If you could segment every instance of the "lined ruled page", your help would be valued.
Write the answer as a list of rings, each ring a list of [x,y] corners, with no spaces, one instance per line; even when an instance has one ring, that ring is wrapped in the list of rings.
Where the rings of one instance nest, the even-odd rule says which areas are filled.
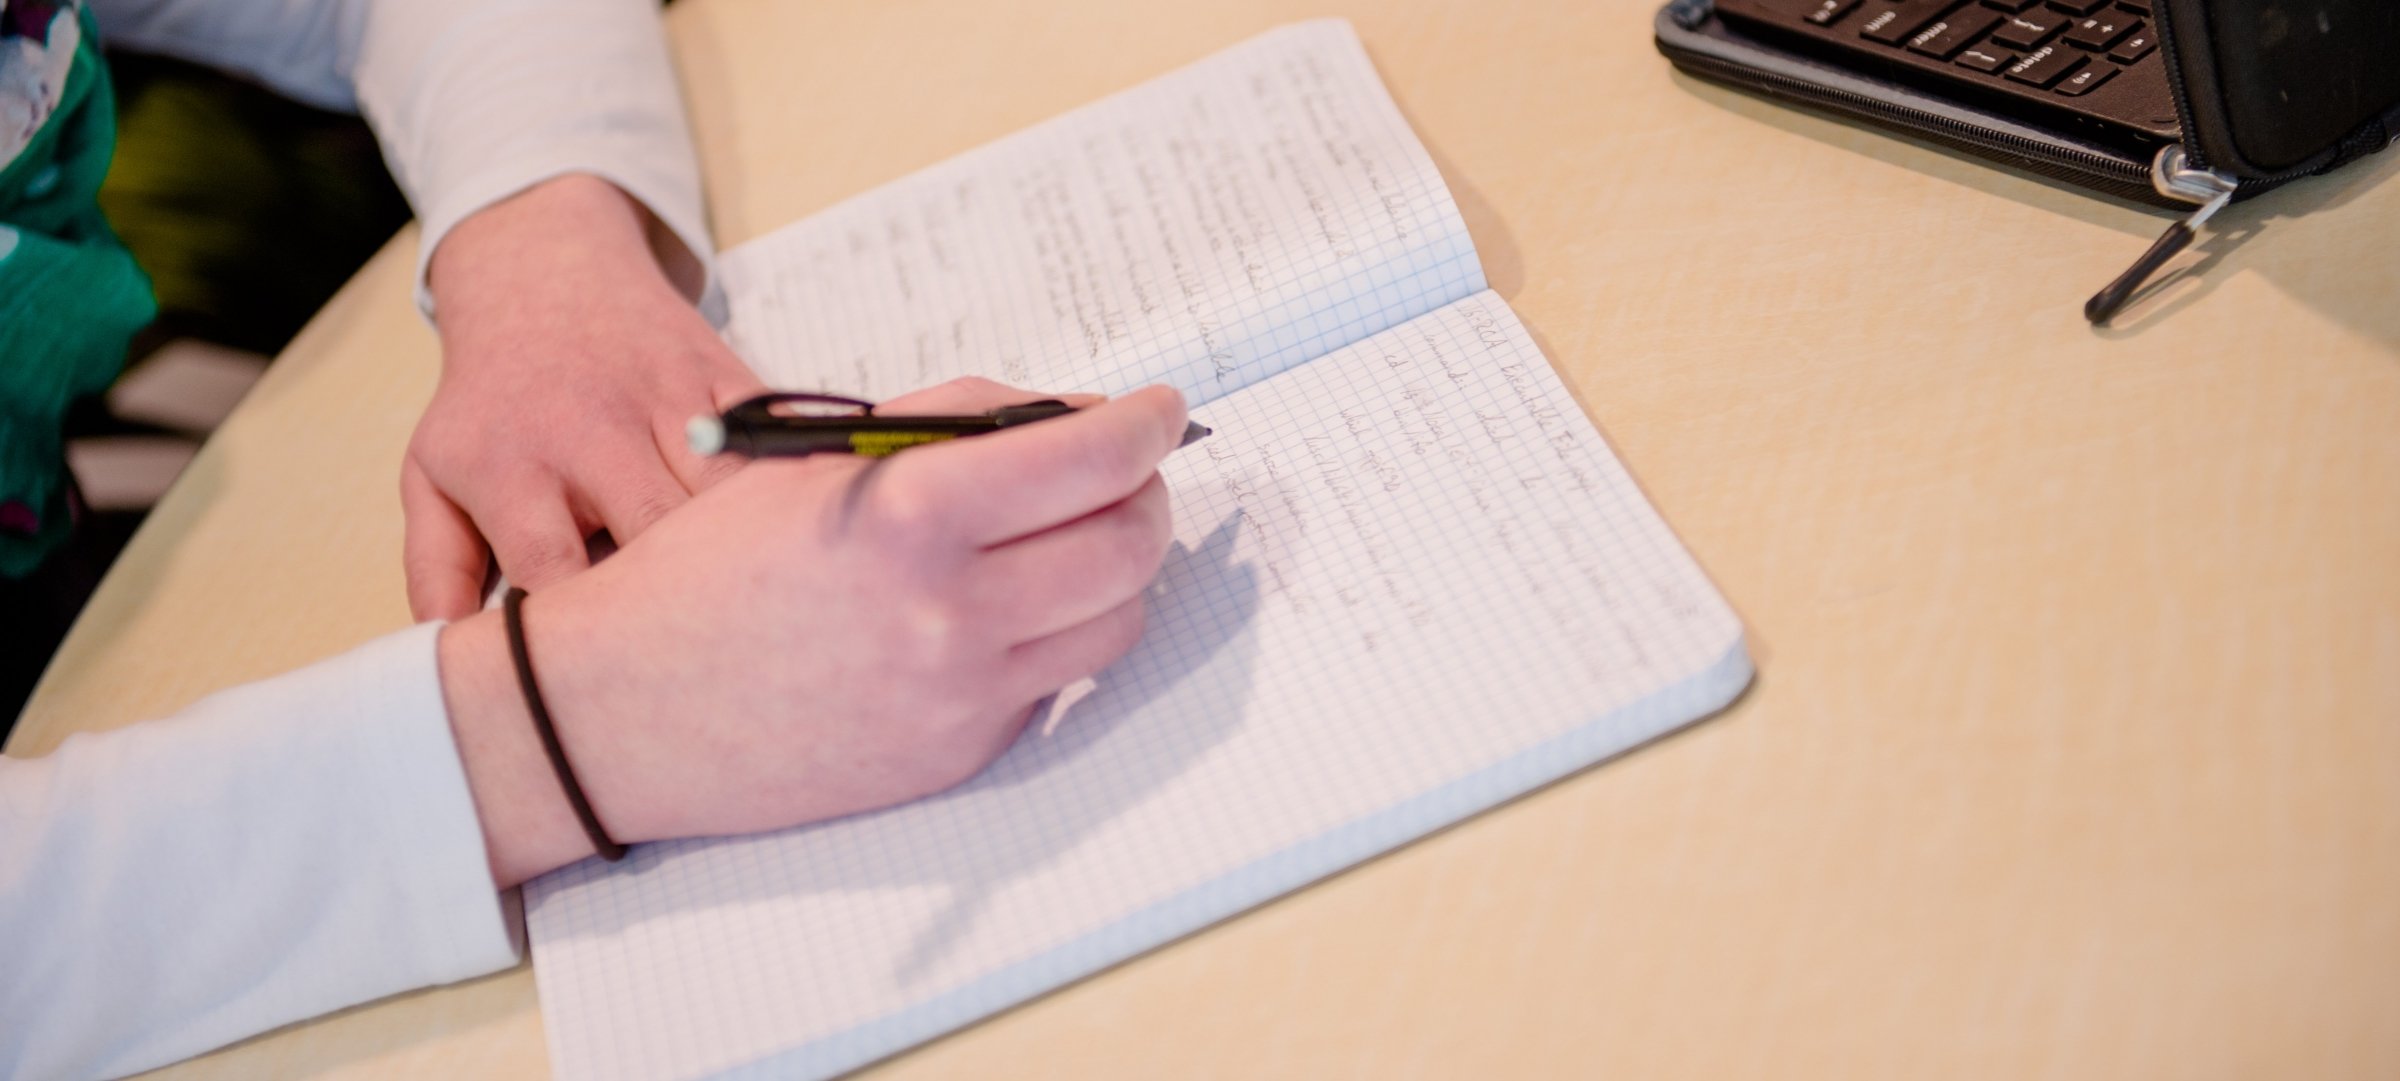
[[[553,1065],[561,1078],[824,1077],[862,1065],[1178,937],[1715,711],[1749,681],[1740,625],[1627,476],[1502,300],[1484,291],[1194,410],[1217,434],[1167,460],[1177,542],[1153,592],[1145,640],[1049,723],[1039,721],[987,772],[949,794],[880,812],[764,836],[641,846],[624,865],[587,862],[527,885],[525,896]]]
[[[1452,198],[1346,22],[1327,19],[1278,29],[1169,74],[846,201],[727,253],[719,267],[730,298],[729,340],[772,386],[883,398],[963,375],[979,375],[1035,390],[1115,392],[1166,381],[1200,403],[1485,288],[1481,268]]]

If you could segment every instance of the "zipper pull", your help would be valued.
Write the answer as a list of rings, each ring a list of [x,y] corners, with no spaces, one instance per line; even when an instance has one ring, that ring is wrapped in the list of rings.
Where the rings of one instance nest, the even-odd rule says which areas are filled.
[[[2095,326],[2105,325],[2143,284],[2196,238],[2201,227],[2233,199],[2239,180],[2227,174],[2194,166],[2188,160],[2182,144],[2166,146],[2154,158],[2151,172],[2154,188],[2168,197],[2199,204],[2198,208],[2184,220],[2174,223],[2126,271],[2087,301],[2084,311],[2088,321]]]

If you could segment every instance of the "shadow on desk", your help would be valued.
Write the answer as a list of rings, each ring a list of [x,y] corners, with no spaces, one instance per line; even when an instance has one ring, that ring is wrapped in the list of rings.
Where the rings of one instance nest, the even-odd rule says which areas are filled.
[[[2303,276],[2290,272],[2322,247],[2318,238],[2357,227],[2341,211],[2364,193],[2400,174],[2400,152],[2386,152],[2323,177],[2307,178],[2228,208],[2212,220],[2202,241],[2130,300],[2123,316],[2096,332],[2111,340],[2132,338],[2198,303],[2228,277],[2254,271],[2291,297],[2390,347],[2400,347],[2400,303],[2395,305],[2391,267],[2361,266],[2355,274],[2314,273]]]
[[[2327,238],[2358,227],[2343,209],[2400,172],[2400,151],[2388,150],[2325,176],[2304,179],[2228,208],[2215,219],[2203,240],[2130,300],[2118,320],[2094,332],[2110,340],[2134,338],[2200,302],[2225,279],[2256,272],[2286,295],[2389,347],[2400,348],[2400,304],[2393,304],[2390,267],[2361,266],[2357,274],[2326,273],[2309,262]],[[1961,198],[2001,197],[2063,217],[2113,230],[2128,237],[2121,262],[2129,265],[2179,213],[2095,193],[1988,160],[1892,135],[1874,127],[1759,98],[1674,71],[1669,76],[1679,88],[1709,105],[1750,120],[1941,180],[1962,189]],[[2095,291],[2107,281],[2103,278],[2081,284]]]

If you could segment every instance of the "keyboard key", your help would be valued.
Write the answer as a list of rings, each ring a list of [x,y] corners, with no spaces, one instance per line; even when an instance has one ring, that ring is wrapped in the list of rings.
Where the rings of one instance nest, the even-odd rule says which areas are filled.
[[[1884,44],[1897,46],[1902,44],[1937,13],[1929,7],[1918,5],[1895,5],[1887,2],[1877,4],[1869,8],[1861,30],[1861,37]]]
[[[2041,2],[2041,0],[1980,0],[1983,5],[1998,10],[2011,13],[2020,12]]]
[[[2151,0],[2117,0],[2119,7],[2132,11],[2140,15],[2147,16],[2151,14]]]
[[[2108,4],[2109,0],[2047,0],[2050,7],[2077,16],[2087,16]]]
[[[1819,26],[1831,26],[1859,5],[1862,0],[1823,0],[1805,13],[1802,17],[1806,21]]]
[[[1987,73],[1996,72],[2010,62],[2010,56],[2005,52],[1995,52],[1987,47],[1968,48],[1958,55],[1957,62],[1974,70]]]
[[[2092,64],[2081,68],[2057,83],[2056,92],[2068,96],[2080,96],[2107,81],[2115,73],[2115,69],[2105,64]]]
[[[1992,40],[1997,44],[2016,49],[2030,49],[2042,45],[2065,24],[2065,19],[2052,13],[2037,9],[2008,18],[1992,35]]]
[[[2105,12],[2079,20],[2069,28],[2062,40],[2078,47],[2096,51],[2106,50],[2131,31],[2142,28],[2139,21],[2130,19],[2113,12]]]
[[[1968,7],[1948,17],[1930,24],[1910,39],[1908,47],[1911,51],[1945,60],[1950,59],[1970,42],[1979,38],[2003,18],[1999,13],[1978,7]]]
[[[2125,63],[2131,63],[2147,55],[2156,45],[2156,35],[2147,29],[2137,29],[2122,40],[2109,52],[2110,58]]]
[[[2041,88],[2048,88],[2084,63],[2084,58],[2079,54],[2060,46],[2050,44],[2023,56],[2004,70],[2009,79]]]

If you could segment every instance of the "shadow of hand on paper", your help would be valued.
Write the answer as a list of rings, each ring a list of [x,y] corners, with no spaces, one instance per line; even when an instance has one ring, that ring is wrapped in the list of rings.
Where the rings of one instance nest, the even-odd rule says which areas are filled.
[[[798,828],[791,832],[841,831],[843,856],[890,853],[889,857],[830,858],[778,869],[779,874],[719,879],[723,890],[702,900],[706,905],[740,904],[741,892],[833,894],[925,886],[945,887],[948,899],[899,960],[894,980],[905,985],[930,975],[1008,882],[1041,871],[1186,771],[1239,729],[1255,663],[1254,623],[1262,593],[1257,569],[1231,559],[1243,517],[1230,513],[1197,548],[1173,547],[1149,596],[1148,631],[1131,653],[1095,678],[1095,689],[1048,717],[1038,713],[1014,745],[975,779],[945,793],[888,809]],[[617,873],[643,874],[666,863],[746,839],[719,838],[638,847]],[[1188,686],[1206,697],[1187,697],[1184,709],[1145,713],[1160,698]],[[929,837],[942,839],[937,851],[918,851]],[[626,929],[622,925],[590,929],[609,935]],[[1177,724],[1170,733],[1151,726]]]
[[[1235,732],[1253,664],[1255,640],[1244,633],[1255,616],[1260,590],[1254,569],[1229,559],[1242,517],[1230,514],[1195,550],[1176,545],[1149,596],[1151,631],[1127,658],[1096,676],[1093,690],[1056,710],[1041,710],[1013,748],[976,779],[930,802],[958,804],[982,823],[1032,807],[1056,808],[1062,801],[1037,795],[1036,789],[1071,790],[1079,813],[1070,821],[1014,822],[1012,828],[987,830],[982,847],[952,851],[938,865],[952,891],[948,903],[900,962],[896,979],[905,986],[923,977],[968,930],[990,897],[1008,880],[1040,869],[1176,775]],[[1176,735],[1177,754],[1110,754],[1131,737],[1138,713],[1204,668],[1218,669],[1209,685],[1233,691]],[[1070,770],[1077,763],[1114,768]],[[1179,581],[1183,587],[1170,592],[1164,583]]]

